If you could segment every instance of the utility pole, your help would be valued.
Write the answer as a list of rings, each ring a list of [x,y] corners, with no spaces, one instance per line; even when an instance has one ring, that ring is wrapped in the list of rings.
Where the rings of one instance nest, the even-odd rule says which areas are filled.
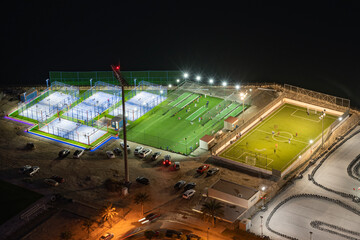
[[[261,222],[261,226],[260,224],[261,230],[261,237],[263,237],[263,216],[260,216]]]
[[[124,160],[125,180],[125,184],[127,188],[129,188],[131,183],[130,180],[129,176],[128,161],[128,154],[127,150],[128,150],[127,146],[126,127],[125,107],[125,101],[124,88],[125,84],[127,86],[128,84],[124,78],[122,76],[120,72],[120,66],[117,66],[111,65],[111,67],[114,73],[114,75],[120,83],[122,92],[122,100],[123,124],[123,128],[124,152]]]

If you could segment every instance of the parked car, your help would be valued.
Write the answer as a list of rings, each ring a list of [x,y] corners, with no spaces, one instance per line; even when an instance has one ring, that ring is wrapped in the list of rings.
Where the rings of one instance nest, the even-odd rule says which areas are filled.
[[[171,237],[169,238],[175,237],[180,238],[180,236],[184,233],[174,230],[168,229],[165,234],[166,237]]]
[[[194,189],[190,189],[184,192],[182,197],[185,199],[189,199],[194,195],[196,191]]]
[[[161,152],[155,152],[152,156],[152,160],[156,160],[160,157],[158,156],[161,156]]]
[[[140,152],[139,157],[144,158],[151,154],[152,152],[152,150],[150,149],[144,149],[144,150]]]
[[[207,172],[207,176],[211,176],[217,174],[219,172],[219,168],[212,168]]]
[[[175,162],[173,165],[173,169],[175,170],[179,170],[180,168],[180,162]]]
[[[127,143],[127,152],[130,153],[131,151],[131,149],[129,145]],[[124,142],[121,142],[120,145],[122,148],[123,149],[125,150],[124,146]]]
[[[147,185],[149,184],[149,179],[141,176],[137,177],[136,180],[137,182],[142,184]]]
[[[30,142],[29,141],[26,145],[26,149],[29,150],[34,150],[35,148],[35,147],[34,143]]]
[[[171,156],[169,155],[165,155],[163,161],[163,165],[167,166],[171,165]]]
[[[84,151],[83,149],[78,149],[74,152],[73,157],[73,158],[77,158],[77,159],[81,157],[83,155]]]
[[[197,169],[197,172],[201,174],[205,172],[209,169],[210,166],[207,164],[205,164],[201,166]]]
[[[27,171],[27,175],[32,177],[32,176],[40,170],[40,167],[36,166],[33,166],[32,168]]]
[[[177,182],[174,186],[175,189],[179,189],[183,187],[186,183],[186,181],[182,180],[181,180]]]
[[[114,148],[114,150],[113,151],[115,155],[123,156],[122,155],[122,150],[119,148]]]
[[[44,182],[49,185],[52,186],[57,186],[60,184],[58,182],[53,179],[44,179]]]
[[[137,146],[134,151],[134,154],[137,155],[145,148],[142,146]]]
[[[192,189],[196,187],[196,183],[192,182],[191,182],[187,184],[186,184],[184,188],[184,191],[186,191],[190,189]]]
[[[114,234],[110,233],[106,233],[100,237],[100,240],[109,240],[113,238],[114,238]]]
[[[64,158],[68,156],[70,154],[70,150],[68,149],[64,149],[60,151],[58,155],[60,158]]]
[[[115,156],[113,152],[111,151],[106,151],[106,154],[108,158],[115,158]]]
[[[54,175],[55,176],[53,176],[49,179],[52,179],[58,182],[59,183],[64,183],[65,181],[66,180],[62,177]]]
[[[148,223],[149,222],[153,222],[158,219],[161,215],[158,213],[151,213],[149,214],[143,218],[137,221],[140,222],[142,224]]]
[[[24,166],[19,169],[19,173],[25,174],[25,173],[29,171],[32,167],[31,165],[26,165]]]

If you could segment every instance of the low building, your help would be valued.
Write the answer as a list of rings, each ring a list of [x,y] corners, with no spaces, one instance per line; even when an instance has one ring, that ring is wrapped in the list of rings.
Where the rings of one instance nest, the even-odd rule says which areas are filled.
[[[116,130],[117,130],[123,127],[123,119],[122,115],[119,115],[111,119],[111,127],[112,127]],[[127,120],[126,121],[127,123]]]
[[[199,141],[199,147],[202,149],[209,150],[209,148],[210,148],[214,145],[215,141],[215,140],[214,136],[206,135],[204,135]]]
[[[219,179],[215,184],[208,189],[208,197],[210,197],[225,202],[243,207],[248,209],[254,205],[260,198],[260,191],[256,189],[241,185],[223,179]]]
[[[229,116],[228,118],[224,120],[224,127],[226,130],[230,130],[231,131],[235,129],[238,125],[239,119],[235,117]]]
[[[214,199],[220,202],[223,206],[223,214],[220,216],[215,216],[219,219],[223,220],[227,222],[234,223],[242,218],[248,209],[258,202],[260,198],[260,191],[256,189],[234,183],[223,179],[219,179],[215,184],[208,188],[207,193],[207,197],[204,197],[192,210],[197,212],[202,213],[201,209],[203,204]]]

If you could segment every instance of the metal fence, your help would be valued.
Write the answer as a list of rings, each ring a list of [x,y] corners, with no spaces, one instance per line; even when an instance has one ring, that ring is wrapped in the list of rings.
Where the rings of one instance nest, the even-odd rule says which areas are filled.
[[[114,76],[112,71],[90,71],[88,72],[49,72],[49,76],[50,82],[56,81],[61,82],[72,85],[79,86],[91,86],[90,79],[95,82],[100,81],[115,85],[118,85],[118,80]],[[130,85],[137,86],[136,82],[145,81],[161,85],[176,84],[176,80],[182,78],[182,73],[179,71],[121,71],[122,75],[127,81]]]
[[[285,93],[290,95],[292,99],[302,101],[306,103],[314,104],[314,100],[319,102],[323,104],[321,105],[327,104],[331,104],[334,109],[335,106],[336,110],[341,110],[343,111],[350,108],[350,100],[348,99],[343,98],[330,95],[321,93],[315,91],[309,90],[302,88],[286,84],[284,84],[284,91]],[[310,97],[311,99],[308,98]]]

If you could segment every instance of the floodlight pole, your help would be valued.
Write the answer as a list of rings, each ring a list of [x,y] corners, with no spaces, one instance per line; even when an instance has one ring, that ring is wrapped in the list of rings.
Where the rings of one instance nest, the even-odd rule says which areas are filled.
[[[111,67],[113,71],[115,76],[118,80],[121,86],[122,94],[122,102],[123,122],[123,128],[124,152],[124,160],[125,180],[125,184],[129,184],[130,182],[129,176],[128,161],[127,143],[126,130],[126,126],[125,107],[125,101],[124,86],[126,83],[125,79],[121,76],[120,71],[120,67],[111,65]]]

